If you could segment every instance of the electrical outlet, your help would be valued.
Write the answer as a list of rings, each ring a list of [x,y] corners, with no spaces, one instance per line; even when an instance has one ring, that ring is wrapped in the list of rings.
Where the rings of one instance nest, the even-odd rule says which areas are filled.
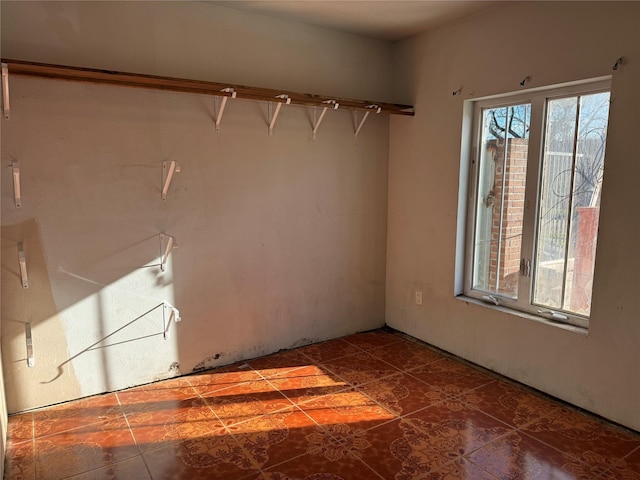
[[[415,303],[418,305],[422,305],[423,303],[423,295],[422,291],[416,290],[415,293]]]

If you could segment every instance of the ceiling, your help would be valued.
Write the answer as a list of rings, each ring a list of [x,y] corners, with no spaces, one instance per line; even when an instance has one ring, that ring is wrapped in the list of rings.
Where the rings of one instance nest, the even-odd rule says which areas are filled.
[[[296,21],[340,31],[392,42],[406,38],[443,24],[459,19],[496,6],[502,1],[469,0],[293,0],[232,0],[213,2],[223,6],[278,18]]]

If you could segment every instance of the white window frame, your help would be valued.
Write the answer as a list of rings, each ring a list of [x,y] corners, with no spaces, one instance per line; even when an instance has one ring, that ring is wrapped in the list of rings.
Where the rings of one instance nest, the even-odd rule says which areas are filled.
[[[514,94],[499,95],[467,101],[465,106],[467,126],[463,125],[463,133],[461,167],[461,201],[464,189],[466,196],[466,205],[458,212],[464,216],[465,222],[459,222],[460,235],[465,241],[458,241],[458,249],[463,248],[463,252],[458,251],[458,263],[463,258],[464,264],[457,271],[457,293],[463,296],[481,301],[496,308],[545,320],[586,329],[590,326],[588,317],[565,311],[557,311],[533,304],[533,280],[535,275],[536,255],[535,249],[539,204],[542,182],[541,178],[547,101],[551,99],[609,91],[611,87],[611,77],[600,78],[531,90]],[[476,199],[479,176],[480,150],[479,145],[482,132],[482,113],[484,109],[524,104],[531,103],[531,111],[525,193],[525,209],[523,220],[521,251],[520,255],[523,260],[523,269],[519,272],[518,294],[516,299],[472,288],[473,276],[473,261],[476,207]],[[526,269],[527,261],[530,266],[528,273]]]

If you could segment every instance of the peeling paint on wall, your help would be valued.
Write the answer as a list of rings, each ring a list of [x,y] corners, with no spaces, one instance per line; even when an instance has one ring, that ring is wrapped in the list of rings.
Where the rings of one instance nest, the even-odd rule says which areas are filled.
[[[219,359],[225,354],[221,353],[216,353],[215,355],[208,357],[204,359],[196,365],[193,368],[192,372],[195,373],[210,369],[219,366],[219,362],[215,361]]]
[[[153,380],[154,382],[171,378],[177,377],[182,375],[180,368],[179,362],[173,362],[169,367],[166,372],[155,376]]]
[[[316,342],[315,341],[309,338],[302,338],[292,344],[290,348],[295,348],[308,345],[309,345]]]

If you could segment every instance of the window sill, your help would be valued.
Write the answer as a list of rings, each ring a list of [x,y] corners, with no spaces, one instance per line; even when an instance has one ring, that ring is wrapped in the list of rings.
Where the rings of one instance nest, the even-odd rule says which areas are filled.
[[[544,317],[535,315],[510,308],[503,306],[490,304],[477,299],[463,295],[459,295],[454,298],[463,301],[467,304],[473,304],[512,315],[522,318],[565,330],[587,336],[588,334],[588,329],[586,328],[564,323],[552,321]]]

